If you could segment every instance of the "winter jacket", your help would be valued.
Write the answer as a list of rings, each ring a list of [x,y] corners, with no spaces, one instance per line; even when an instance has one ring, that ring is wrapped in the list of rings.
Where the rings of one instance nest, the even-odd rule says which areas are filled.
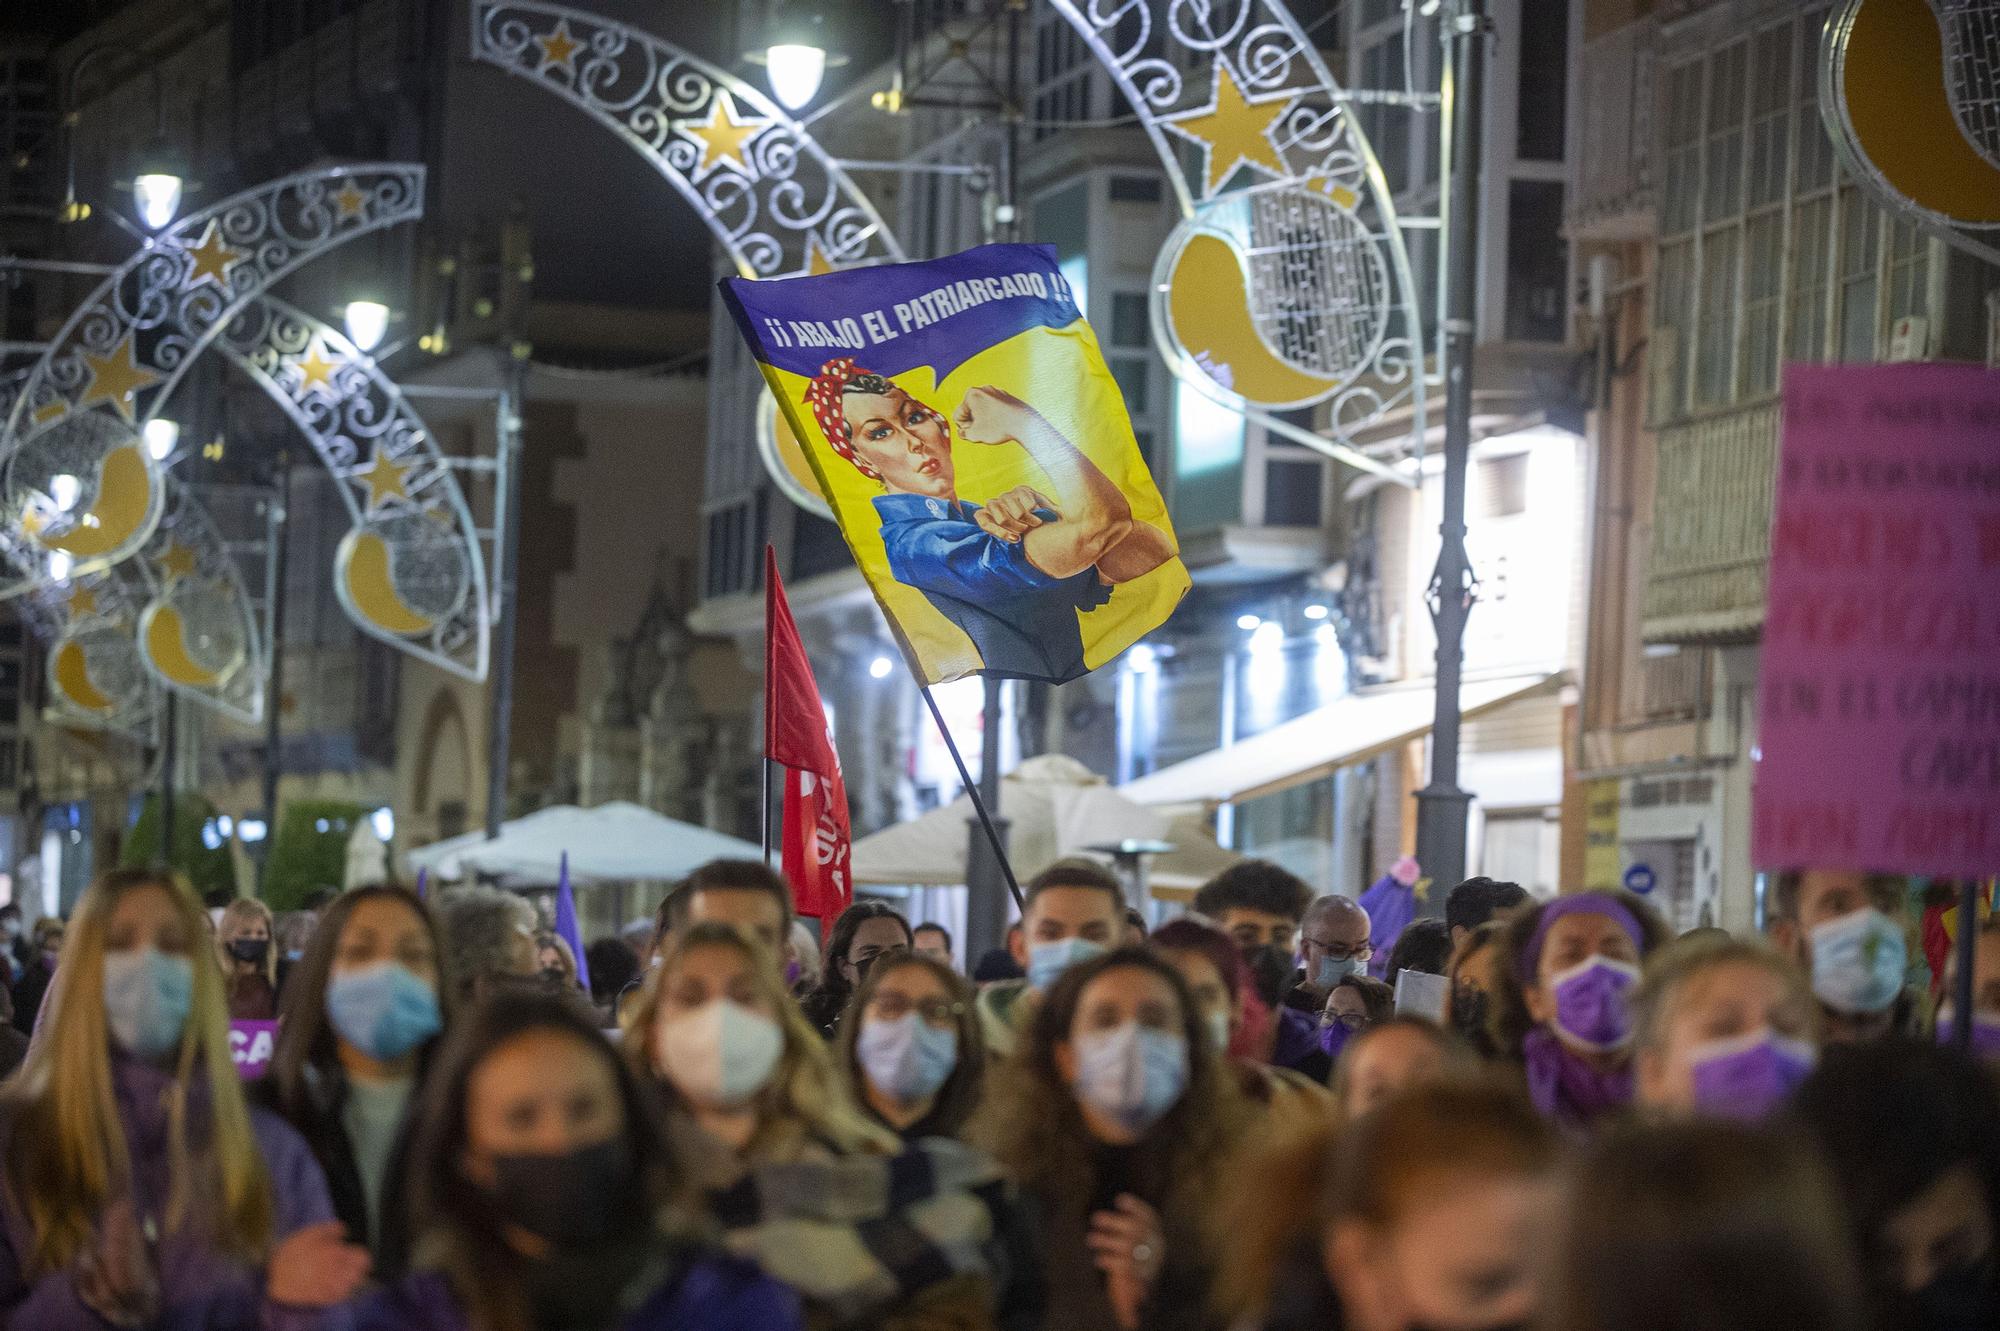
[[[148,1331],[316,1331],[350,1326],[347,1309],[311,1310],[282,1307],[264,1298],[262,1269],[237,1256],[216,1251],[197,1218],[160,1237],[156,1249],[161,1314]],[[34,1238],[21,1209],[10,1196],[0,1206],[0,1327],[8,1331],[105,1331],[109,1324],[81,1301],[75,1285],[76,1266],[35,1276],[27,1271]],[[115,1098],[133,1170],[132,1195],[141,1217],[155,1216],[164,1208],[170,1190],[167,1094],[173,1083],[172,1072],[140,1060],[112,1057]],[[272,1247],[300,1228],[334,1218],[325,1181],[303,1140],[277,1116],[252,1108],[250,1127],[269,1173],[273,1205]],[[199,1078],[189,1089],[188,1120],[197,1124],[205,1113]],[[214,1187],[192,1189],[196,1207],[215,1198]],[[12,1126],[0,1124],[0,1153]]]
[[[619,1325],[618,1331],[797,1331],[802,1326],[797,1298],[791,1291],[761,1273],[755,1265],[722,1255],[697,1258],[649,1297]],[[360,1331],[476,1331],[444,1275],[426,1270],[406,1277],[397,1287],[364,1298],[356,1315]]]

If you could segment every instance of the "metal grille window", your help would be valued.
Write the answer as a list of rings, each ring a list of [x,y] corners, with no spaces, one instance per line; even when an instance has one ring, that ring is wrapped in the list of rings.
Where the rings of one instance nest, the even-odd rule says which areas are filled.
[[[1913,228],[1894,223],[1850,181],[1843,182],[1817,106],[1818,50],[1825,14],[1823,9],[1731,38],[1702,55],[1670,67],[1663,78],[1660,237],[1654,289],[1651,412],[1656,426],[1771,396],[1785,361],[1870,361],[1884,352],[1892,321],[1928,312],[1933,242]]]

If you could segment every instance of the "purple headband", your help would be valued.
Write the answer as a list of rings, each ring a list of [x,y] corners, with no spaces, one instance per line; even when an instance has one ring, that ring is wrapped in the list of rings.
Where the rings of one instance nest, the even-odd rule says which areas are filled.
[[[1589,913],[1604,915],[1620,925],[1642,954],[1645,949],[1645,935],[1638,920],[1625,904],[1610,894],[1598,890],[1557,896],[1545,907],[1533,933],[1522,949],[1520,960],[1524,975],[1533,978],[1548,933],[1557,920],[1572,914]]]

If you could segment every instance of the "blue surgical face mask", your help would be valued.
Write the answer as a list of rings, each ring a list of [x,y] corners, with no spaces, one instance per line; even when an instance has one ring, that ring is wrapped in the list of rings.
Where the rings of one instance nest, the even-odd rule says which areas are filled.
[[[1103,954],[1108,950],[1104,946],[1079,936],[1048,942],[1038,942],[1030,946],[1027,973],[1029,988],[1045,993],[1070,967]]]
[[[1168,1113],[1184,1094],[1189,1078],[1189,1054],[1184,1036],[1129,1022],[1113,1028],[1088,1031],[1074,1040],[1077,1063],[1075,1090],[1079,1099],[1133,1132],[1144,1132]]]
[[[1358,957],[1350,957],[1343,960],[1322,954],[1317,960],[1313,973],[1313,983],[1316,988],[1329,990],[1343,979],[1363,974],[1367,962]]]
[[[892,1020],[865,1018],[856,1040],[856,1057],[869,1082],[881,1093],[906,1105],[924,1100],[936,1094],[950,1077],[958,1058],[958,1038],[956,1029],[934,1027],[913,1011]]]
[[[434,987],[396,961],[385,961],[333,975],[328,984],[324,1001],[328,1019],[340,1037],[369,1058],[384,1061],[396,1060],[411,1052],[441,1029],[441,1014]]]
[[[1901,926],[1877,909],[1864,908],[1821,924],[1810,932],[1813,991],[1822,1003],[1843,1014],[1878,1014],[1893,1006],[1903,987],[1907,962],[1906,944]]]
[[[192,1007],[193,969],[190,958],[165,954],[150,946],[139,949],[109,952],[104,955],[104,997],[107,1023],[114,1041],[122,1050],[142,1058],[158,1058],[176,1048],[181,1042]]]

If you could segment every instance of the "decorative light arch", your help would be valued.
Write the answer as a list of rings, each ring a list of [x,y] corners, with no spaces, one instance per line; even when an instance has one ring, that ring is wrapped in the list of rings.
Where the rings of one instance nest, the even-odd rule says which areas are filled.
[[[0,503],[8,520],[0,534],[0,600],[54,579],[50,555],[61,552],[72,575],[109,567],[144,547],[168,506],[164,473],[143,444],[143,428],[184,375],[192,361],[243,308],[277,280],[336,244],[421,215],[424,169],[420,164],[392,163],[342,166],[295,173],[234,196],[169,227],[110,274],[71,316],[27,375],[0,435]],[[50,485],[57,474],[78,477],[81,491],[74,504],[54,504]]]
[[[1422,327],[1402,229],[1383,170],[1319,53],[1280,0],[1051,0],[1114,79],[1155,145],[1184,215],[1156,262],[1151,312],[1155,342],[1176,378],[1270,429],[1372,471],[1389,470],[1357,448],[1356,437],[1407,412],[1409,436],[1421,440],[1427,411]],[[1325,403],[1331,440],[1278,419],[1270,412]]]

